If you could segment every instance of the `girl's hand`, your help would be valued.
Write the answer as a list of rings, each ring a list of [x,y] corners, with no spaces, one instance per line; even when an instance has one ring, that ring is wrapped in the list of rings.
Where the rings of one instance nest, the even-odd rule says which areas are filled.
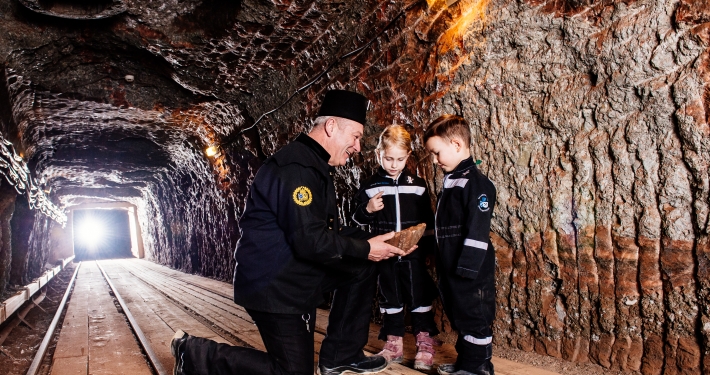
[[[382,196],[384,192],[385,191],[380,191],[379,193],[374,196],[369,200],[367,205],[366,208],[367,212],[371,214],[371,213],[376,212],[382,209],[383,209],[384,205],[382,201]]]

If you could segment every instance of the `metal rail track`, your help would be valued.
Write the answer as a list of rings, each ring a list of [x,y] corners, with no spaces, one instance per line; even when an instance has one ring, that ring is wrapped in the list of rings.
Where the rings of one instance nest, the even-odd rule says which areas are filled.
[[[140,345],[146,353],[149,362],[154,371],[159,375],[170,375],[163,367],[144,334],[128,308],[128,307],[113,284],[105,271],[97,261],[96,263],[109,286],[113,292],[114,296],[121,306],[123,312],[128,320],[130,325],[136,336]]]
[[[46,352],[47,347],[55,331],[61,315],[65,308],[68,298],[71,293],[79,270],[81,266],[81,262],[79,262],[69,283],[60,304],[48,329],[42,341],[27,373],[27,375],[35,375],[37,372]]]
[[[119,303],[137,339],[139,344],[147,356],[149,364],[158,375],[169,375],[159,361],[157,356],[150,346],[149,342],[128,308],[128,307],[113,284],[105,271],[97,261],[97,265],[114,296]],[[45,356],[47,347],[56,330],[59,319],[66,306],[66,303],[72,291],[81,263],[79,263],[74,272],[74,273],[52,322],[49,327],[41,344],[26,375],[36,375],[41,363]]]

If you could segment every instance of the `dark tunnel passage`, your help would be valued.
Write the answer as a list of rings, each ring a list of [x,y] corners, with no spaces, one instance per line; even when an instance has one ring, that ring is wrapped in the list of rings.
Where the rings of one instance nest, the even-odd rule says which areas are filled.
[[[353,227],[354,196],[380,166],[375,149],[382,129],[397,123],[411,132],[413,149],[407,165],[409,172],[426,180],[432,208],[445,185],[445,172],[432,161],[422,141],[430,123],[444,113],[463,116],[470,123],[471,154],[499,192],[489,237],[495,250],[496,308],[492,339],[498,354],[515,351],[533,353],[569,366],[591,364],[604,371],[627,374],[710,374],[710,79],[710,8],[708,0],[239,0],[136,1],[132,0],[0,0],[0,296],[10,298],[72,256],[79,260],[129,258],[153,276],[155,289],[169,285],[162,277],[177,272],[232,283],[242,214],[255,176],[267,159],[302,133],[310,131],[325,92],[336,88],[359,92],[370,101],[360,152],[334,171],[338,220]],[[443,341],[451,345],[458,336],[438,301],[433,307]],[[105,223],[102,243],[87,242],[81,235],[89,217]],[[373,304],[374,324],[382,321],[377,304]],[[84,270],[87,278],[99,275],[98,267]],[[128,273],[116,260],[115,275]],[[434,262],[426,269],[436,278]]]

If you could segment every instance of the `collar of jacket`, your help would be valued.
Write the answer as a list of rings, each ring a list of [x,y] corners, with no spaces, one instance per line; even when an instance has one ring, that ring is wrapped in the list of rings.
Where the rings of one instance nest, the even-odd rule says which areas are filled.
[[[328,163],[330,155],[321,145],[306,134],[301,133],[296,139],[281,149],[271,157],[278,165],[283,166],[290,164],[299,164],[306,167],[312,167],[320,171],[327,177],[331,168]]]
[[[451,174],[453,174],[464,171],[470,169],[475,166],[475,162],[474,162],[472,157],[470,156],[460,162]]]
[[[310,148],[320,157],[327,163],[330,159],[330,154],[316,141],[305,133],[301,133],[296,137],[295,141],[300,142],[304,144]]]
[[[406,174],[406,168],[401,171],[399,175],[395,178],[390,177],[384,169],[380,166],[377,170],[377,174],[381,177],[385,178],[391,181],[398,182],[400,178]]]

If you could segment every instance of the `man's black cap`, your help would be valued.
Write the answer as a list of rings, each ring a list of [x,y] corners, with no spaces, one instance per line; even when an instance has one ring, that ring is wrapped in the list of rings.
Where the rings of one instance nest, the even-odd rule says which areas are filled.
[[[364,96],[358,93],[344,90],[331,90],[326,93],[317,116],[333,116],[340,117],[355,121],[364,125],[366,124],[366,115],[369,105],[369,100]]]

